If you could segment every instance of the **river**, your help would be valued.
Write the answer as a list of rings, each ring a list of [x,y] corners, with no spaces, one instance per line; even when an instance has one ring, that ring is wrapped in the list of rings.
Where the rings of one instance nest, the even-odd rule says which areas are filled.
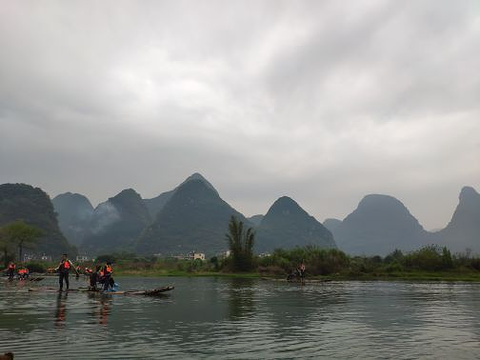
[[[303,285],[270,280],[199,277],[159,278],[123,278],[116,279],[122,289],[148,289],[173,284],[176,288],[167,295],[159,297],[129,296],[114,295],[106,296],[81,292],[58,293],[26,290],[30,286],[56,286],[56,278],[47,278],[40,283],[14,284],[0,283],[0,353],[13,351],[16,359],[168,359],[290,359],[295,358],[358,359],[471,359],[480,357],[480,283],[374,282],[349,281],[345,282],[314,283]],[[83,282],[72,281],[71,287],[84,286]]]

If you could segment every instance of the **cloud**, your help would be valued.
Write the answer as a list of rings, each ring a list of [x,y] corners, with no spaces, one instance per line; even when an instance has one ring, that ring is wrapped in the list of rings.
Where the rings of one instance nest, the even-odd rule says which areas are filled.
[[[196,170],[206,176],[232,205],[249,214],[265,212],[277,196],[290,195],[320,220],[330,216],[345,217],[368,192],[386,192],[401,199],[427,228],[444,225],[452,213],[461,185],[479,187],[477,158],[480,153],[478,130],[480,79],[473,74],[479,60],[480,16],[476,2],[425,1],[421,2],[362,1],[347,4],[330,1],[269,1],[255,2],[181,1],[51,2],[47,4],[3,2],[0,8],[0,146],[0,182],[26,182],[43,188],[54,195],[68,190],[85,194],[96,204],[130,186],[147,198],[171,189]]]

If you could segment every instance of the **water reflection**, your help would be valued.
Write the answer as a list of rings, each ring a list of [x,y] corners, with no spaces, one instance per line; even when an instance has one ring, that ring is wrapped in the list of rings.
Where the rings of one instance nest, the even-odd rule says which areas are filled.
[[[253,279],[247,278],[235,278],[229,279],[228,288],[228,312],[230,320],[241,320],[253,315],[255,311],[255,303],[254,298],[255,294],[255,290],[254,286],[257,282]]]
[[[58,328],[64,328],[65,326],[66,317],[67,311],[67,306],[68,292],[59,292],[57,296],[56,304],[55,321],[55,326]]]
[[[112,305],[112,297],[103,296],[94,292],[89,292],[88,297],[92,305],[90,313],[97,323],[102,324],[100,325],[106,326],[108,317],[111,311]]]
[[[74,358],[99,358],[99,352],[113,358],[206,358],[235,359],[239,358],[268,359],[291,358],[441,358],[470,359],[480,352],[480,284],[433,284],[390,282],[336,282],[304,285],[254,279],[180,278],[174,280],[175,290],[163,298],[124,296],[103,296],[95,293],[75,292],[65,293],[19,290],[6,286],[0,290],[0,349],[9,346],[19,358],[59,358],[63,352]],[[122,286],[126,289],[157,287],[172,279],[122,278]],[[45,346],[53,341],[56,347]]]

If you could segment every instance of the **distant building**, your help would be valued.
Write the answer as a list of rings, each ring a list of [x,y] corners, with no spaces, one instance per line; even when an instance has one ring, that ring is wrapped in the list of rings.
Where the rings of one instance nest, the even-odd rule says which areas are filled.
[[[52,261],[52,257],[51,255],[41,254],[43,255],[36,254],[26,253],[28,254],[24,254],[23,257],[22,261],[24,262],[35,261],[46,261],[50,262]]]
[[[204,261],[205,259],[205,255],[206,254],[202,253],[193,252],[192,254],[193,260],[200,260]]]
[[[27,261],[35,260],[35,255],[31,254],[23,254],[23,259],[20,261],[25,262],[29,262]]]
[[[179,260],[192,260],[190,261],[196,260],[200,260],[204,261],[206,258],[205,254],[203,253],[193,251],[193,252],[188,253],[187,255],[183,254],[177,255],[172,255],[171,258]]]
[[[85,255],[77,255],[76,257],[76,261],[79,262],[84,262],[89,261],[89,257]]]

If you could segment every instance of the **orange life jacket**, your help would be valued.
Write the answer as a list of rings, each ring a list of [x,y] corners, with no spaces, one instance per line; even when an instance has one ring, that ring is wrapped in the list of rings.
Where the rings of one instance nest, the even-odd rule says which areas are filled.
[[[112,273],[113,270],[111,266],[107,265],[106,265],[105,269],[107,273]]]

